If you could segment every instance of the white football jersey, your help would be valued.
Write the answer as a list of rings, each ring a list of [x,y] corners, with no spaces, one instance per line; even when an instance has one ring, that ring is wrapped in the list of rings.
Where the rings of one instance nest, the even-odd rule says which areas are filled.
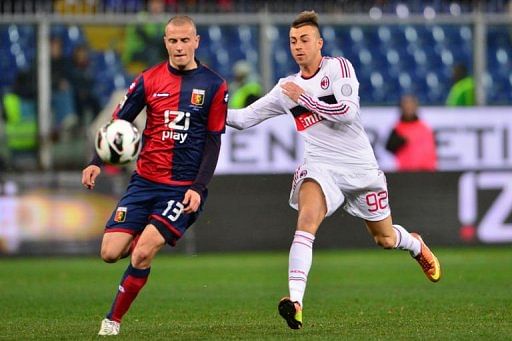
[[[350,62],[344,58],[323,57],[319,69],[314,76],[307,78],[302,77],[300,72],[296,74],[280,79],[278,83],[269,93],[244,109],[228,109],[227,124],[238,129],[244,129],[255,125],[271,117],[288,113],[294,120],[297,131],[301,134],[305,142],[305,162],[328,164],[352,172],[356,169],[377,169],[378,165],[372,148],[360,118],[359,97],[358,93],[359,85],[354,69]],[[294,82],[306,91],[296,103],[283,93],[281,85],[286,82]]]

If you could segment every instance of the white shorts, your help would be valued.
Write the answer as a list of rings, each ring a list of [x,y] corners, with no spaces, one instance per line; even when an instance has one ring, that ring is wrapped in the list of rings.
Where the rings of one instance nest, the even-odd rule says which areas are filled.
[[[322,164],[304,164],[296,169],[292,185],[289,202],[291,207],[298,210],[298,196],[300,187],[305,178],[313,179],[320,185],[325,196],[327,207],[327,216],[332,215],[342,204],[344,210],[351,215],[370,221],[377,221],[382,220],[390,215],[386,178],[384,173],[379,169],[358,171],[351,173],[343,173],[339,171],[333,166]]]

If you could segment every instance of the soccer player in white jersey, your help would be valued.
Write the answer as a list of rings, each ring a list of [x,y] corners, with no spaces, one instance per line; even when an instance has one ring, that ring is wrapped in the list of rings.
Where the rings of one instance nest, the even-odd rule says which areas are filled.
[[[278,309],[290,328],[297,329],[302,327],[303,298],[312,261],[312,252],[315,235],[323,219],[336,211],[340,206],[351,215],[362,218],[376,243],[383,248],[407,250],[417,260],[428,279],[436,283],[441,277],[440,263],[418,234],[409,232],[403,227],[392,223],[385,175],[379,168],[370,143],[361,122],[358,90],[359,84],[353,67],[347,59],[322,56],[321,49],[323,45],[316,12],[306,11],[299,14],[292,24],[289,32],[291,53],[300,69],[298,73],[279,80],[278,84],[266,95],[246,108],[228,110],[227,124],[238,129],[246,129],[274,116],[287,114],[293,117],[298,132],[303,136],[305,143],[304,163],[296,170],[290,195],[290,205],[299,211],[296,229],[289,255],[289,297],[285,297],[279,302]]]

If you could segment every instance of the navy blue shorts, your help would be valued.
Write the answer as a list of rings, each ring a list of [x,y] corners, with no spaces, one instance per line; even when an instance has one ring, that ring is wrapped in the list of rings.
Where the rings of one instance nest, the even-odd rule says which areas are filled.
[[[131,178],[126,191],[122,197],[107,223],[105,232],[125,232],[133,235],[137,235],[141,233],[147,224],[151,224],[155,225],[168,244],[174,246],[177,240],[181,238],[187,229],[195,222],[203,208],[207,195],[207,190],[203,193],[201,203],[198,211],[191,214],[187,214],[183,212],[184,206],[182,203],[185,193],[189,188],[189,186],[173,186],[157,183],[144,179],[135,172]]]

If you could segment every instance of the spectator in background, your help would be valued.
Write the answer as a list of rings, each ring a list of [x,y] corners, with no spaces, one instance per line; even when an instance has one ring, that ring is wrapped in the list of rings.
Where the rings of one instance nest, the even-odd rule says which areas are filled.
[[[35,77],[36,73],[30,69],[19,72],[13,85],[4,95],[2,99],[2,104],[5,123],[5,131],[6,143],[8,151],[9,163],[15,170],[25,170],[37,168],[38,131],[37,122],[37,93]]]
[[[462,64],[457,64],[453,66],[452,74],[453,84],[446,100],[446,106],[472,106],[476,104],[475,97],[475,86],[474,79],[468,73],[466,66]]]
[[[54,123],[53,128],[55,141],[66,137],[77,124],[77,119],[74,95],[74,90],[72,86],[71,75],[72,64],[71,59],[65,56],[63,52],[62,40],[58,37],[52,37],[50,43],[51,86],[51,106],[53,114]]]
[[[262,87],[255,79],[251,65],[247,61],[241,60],[236,62],[233,68],[234,77],[233,81],[230,85],[230,88],[233,89],[231,96],[230,95],[229,107],[234,109],[243,108],[253,103],[262,96]]]
[[[168,58],[167,53],[162,43],[164,24],[157,21],[151,17],[161,15],[165,13],[166,4],[164,0],[149,0],[147,6],[147,12],[140,12],[139,15],[141,20],[144,24],[129,25],[126,30],[125,40],[125,44],[122,56],[122,60],[129,73],[136,74],[150,66],[158,63],[162,60]]]
[[[81,124],[85,126],[91,123],[94,118],[98,115],[101,110],[100,100],[98,96],[95,92],[94,79],[94,72],[91,67],[90,62],[90,52],[86,45],[79,45],[73,50],[72,61],[70,72],[70,77],[74,92],[74,100],[76,104],[76,112]]]
[[[432,129],[423,121],[418,116],[418,101],[416,97],[412,95],[403,95],[400,101],[400,119],[394,127],[387,141],[386,148],[395,155],[397,167],[398,171],[435,171],[437,167],[437,159],[434,135]]]

